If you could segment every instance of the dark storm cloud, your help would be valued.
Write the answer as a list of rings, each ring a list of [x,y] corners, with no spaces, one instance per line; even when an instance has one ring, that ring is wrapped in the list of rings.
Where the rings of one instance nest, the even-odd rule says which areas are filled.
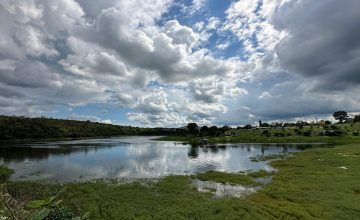
[[[311,77],[316,80],[318,84],[314,89],[333,90],[345,90],[352,86],[358,86],[360,82],[360,1],[356,0],[348,0],[344,1],[332,0],[312,1],[314,0],[304,0],[300,1],[290,1],[281,6],[275,14],[272,21],[275,27],[281,30],[286,30],[289,35],[282,40],[276,47],[276,52],[279,58],[280,63],[283,68],[306,77]]]

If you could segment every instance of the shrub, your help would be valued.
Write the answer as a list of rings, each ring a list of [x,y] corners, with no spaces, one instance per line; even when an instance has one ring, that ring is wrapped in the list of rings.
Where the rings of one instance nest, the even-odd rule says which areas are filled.
[[[6,180],[9,179],[9,178],[14,172],[15,171],[3,165],[0,165],[0,181]]]
[[[70,220],[74,218],[75,216],[75,215],[72,210],[66,207],[62,207],[55,209],[44,219],[47,220],[65,220],[69,219]]]
[[[340,136],[344,134],[344,132],[340,130],[326,130],[325,133],[326,136]]]
[[[268,130],[264,130],[263,132],[262,130],[262,134],[266,136],[270,136],[271,135],[269,131]]]
[[[306,131],[302,132],[302,135],[305,136],[311,136],[311,131]]]
[[[277,137],[284,137],[286,135],[284,133],[276,132],[274,135]]]

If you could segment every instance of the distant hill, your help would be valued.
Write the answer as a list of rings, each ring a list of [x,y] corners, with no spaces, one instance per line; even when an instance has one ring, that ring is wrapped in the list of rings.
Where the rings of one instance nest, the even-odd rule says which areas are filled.
[[[25,139],[54,138],[67,138],[90,137],[100,137],[124,135],[165,135],[171,133],[171,129],[161,128],[143,128],[127,126],[114,125],[95,122],[58,119],[47,118],[43,117],[39,118],[32,118],[12,116],[0,116],[0,140]]]

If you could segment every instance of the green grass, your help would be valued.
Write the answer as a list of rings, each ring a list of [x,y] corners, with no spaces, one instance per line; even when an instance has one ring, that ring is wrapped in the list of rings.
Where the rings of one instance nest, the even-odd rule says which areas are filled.
[[[253,157],[252,157],[249,159],[253,162],[266,161],[278,159],[283,159],[287,157],[289,157],[290,154],[273,154],[269,155],[261,155]]]
[[[259,171],[247,173],[248,176],[254,178],[259,178],[271,176],[275,174],[275,172],[274,171],[270,172],[263,170],[261,170]]]
[[[360,215],[360,144],[351,144],[332,148],[318,148],[310,149],[286,160],[280,160],[270,163],[280,171],[274,175],[273,181],[260,192],[250,196],[250,200],[264,206],[284,212],[289,216],[294,216],[303,218],[340,219],[354,219]],[[341,168],[346,167],[346,169]]]
[[[231,184],[235,184],[247,186],[253,186],[260,185],[260,184],[254,181],[249,175],[245,174],[231,173],[227,173],[215,171],[207,171],[209,172],[201,173],[197,174],[197,175],[193,177],[203,181],[211,181],[226,184],[226,183]]]

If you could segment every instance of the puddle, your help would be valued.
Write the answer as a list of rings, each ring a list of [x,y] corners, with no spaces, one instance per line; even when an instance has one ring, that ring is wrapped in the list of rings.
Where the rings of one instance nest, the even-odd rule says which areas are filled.
[[[209,192],[214,194],[214,197],[218,198],[227,197],[233,197],[242,198],[247,196],[255,192],[260,189],[261,189],[261,186],[249,186],[235,185],[225,184],[209,181],[202,181],[198,179],[194,179],[192,183],[197,189],[200,192]]]
[[[254,180],[259,183],[263,184],[264,185],[270,183],[272,179],[272,176],[267,176],[265,177],[255,178]]]

